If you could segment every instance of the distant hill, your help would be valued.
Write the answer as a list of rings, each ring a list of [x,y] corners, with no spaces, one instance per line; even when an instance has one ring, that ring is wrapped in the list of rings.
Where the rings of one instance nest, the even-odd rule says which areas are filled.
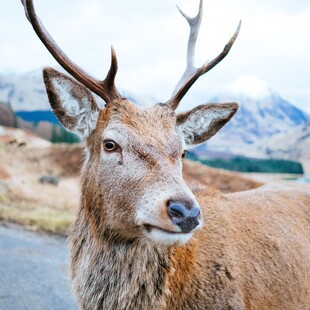
[[[17,128],[26,129],[32,132],[38,136],[44,139],[54,142],[62,142],[71,143],[79,141],[78,137],[70,133],[60,126],[47,121],[37,121],[33,122],[27,121],[19,117],[13,110],[10,104],[6,103],[0,102],[0,124],[1,126]]]
[[[20,121],[12,109],[10,105],[6,103],[0,102],[0,125],[7,127],[14,127],[14,128],[18,127],[18,122]]]
[[[18,116],[16,114],[13,110],[10,104],[6,103],[0,102],[0,124],[1,126],[17,128],[24,129],[26,129],[34,133],[40,137],[47,140],[51,140],[51,135],[53,126],[51,123],[47,122],[39,122],[35,124],[29,122],[22,119]]]

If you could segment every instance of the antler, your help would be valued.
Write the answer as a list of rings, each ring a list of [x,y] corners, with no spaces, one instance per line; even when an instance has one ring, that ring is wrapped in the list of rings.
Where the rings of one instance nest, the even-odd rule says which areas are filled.
[[[240,30],[241,25],[241,21],[240,21],[236,31],[229,41],[225,46],[222,52],[210,62],[206,63],[199,68],[195,68],[194,64],[195,46],[199,30],[202,17],[203,0],[200,0],[199,10],[197,16],[193,18],[191,18],[184,13],[178,6],[180,12],[185,18],[189,24],[190,28],[190,33],[188,42],[187,55],[187,64],[186,68],[173,93],[171,98],[164,103],[170,106],[174,110],[176,110],[180,102],[190,88],[200,76],[201,76],[212,69],[215,66],[228,54],[238,35]]]
[[[42,24],[41,20],[37,17],[32,0],[21,0],[24,7],[26,16],[39,38],[55,59],[63,68],[77,80],[99,96],[107,103],[117,98],[121,98],[121,97],[115,86],[115,78],[117,71],[118,67],[117,62],[117,58],[113,47],[111,47],[111,65],[106,78],[102,81],[96,79],[87,73],[76,64],[72,61],[69,58],[60,48]]]

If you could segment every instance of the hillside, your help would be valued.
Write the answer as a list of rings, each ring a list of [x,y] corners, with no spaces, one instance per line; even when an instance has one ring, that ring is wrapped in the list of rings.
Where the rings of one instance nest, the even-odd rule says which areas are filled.
[[[18,128],[6,127],[0,126],[0,147],[2,147],[6,145],[10,145],[14,146],[23,147],[27,146],[28,147],[45,148],[50,146],[51,144],[52,143],[44,139],[42,139],[35,135],[31,132],[27,130],[23,130]]]
[[[295,160],[298,159],[310,159],[310,122],[306,124],[293,129],[285,134],[279,134],[275,135],[269,139],[266,139],[257,144],[257,148],[260,153],[267,157],[274,158],[282,158]]]
[[[260,148],[265,151],[268,156],[273,157],[278,157],[291,159],[302,158],[310,158],[310,123],[298,127],[292,130],[285,134],[281,134],[275,135],[271,138],[260,143]]]
[[[10,104],[0,102],[0,126],[10,127],[15,128],[19,128],[33,133],[39,137],[54,142],[65,142],[70,143],[79,141],[79,139],[74,135],[65,130],[58,122],[59,121],[52,122],[36,119],[35,121],[26,121],[19,117],[19,113],[15,113],[12,108]],[[56,120],[51,111],[45,111],[43,114],[50,118],[54,117],[55,121]],[[33,116],[42,115],[42,113],[30,112],[31,116],[31,120]]]
[[[6,103],[0,102],[0,124],[1,126],[17,128],[27,130],[34,133],[40,137],[46,139],[46,140],[50,140],[52,136],[53,127],[54,127],[51,123],[47,122],[41,121],[35,124],[24,120],[17,116],[16,114],[11,107],[11,105]]]

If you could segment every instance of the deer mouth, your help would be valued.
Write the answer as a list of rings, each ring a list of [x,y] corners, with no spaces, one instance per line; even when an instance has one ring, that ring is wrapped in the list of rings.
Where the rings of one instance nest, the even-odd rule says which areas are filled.
[[[178,235],[179,234],[189,234],[181,231],[177,231],[179,232],[169,230],[156,226],[149,224],[145,224],[143,225],[145,229],[149,234],[153,229],[158,230],[165,233]]]
[[[192,232],[187,232],[178,231],[180,232],[165,229],[161,227],[156,226],[149,224],[144,224],[143,226],[146,237],[150,239],[157,244],[165,246],[180,246],[188,242],[192,236]]]

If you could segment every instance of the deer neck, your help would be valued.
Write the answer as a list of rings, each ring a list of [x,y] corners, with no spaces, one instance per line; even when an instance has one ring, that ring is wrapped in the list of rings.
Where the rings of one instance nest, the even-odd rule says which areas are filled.
[[[169,257],[169,250],[158,246],[146,240],[137,240],[125,241],[111,236],[109,231],[103,232],[100,242],[93,234],[90,228],[83,209],[82,208],[77,219],[70,232],[71,258],[71,275],[73,286],[80,303],[87,309],[164,309],[166,297],[169,293],[167,290],[168,272],[170,268]]]

